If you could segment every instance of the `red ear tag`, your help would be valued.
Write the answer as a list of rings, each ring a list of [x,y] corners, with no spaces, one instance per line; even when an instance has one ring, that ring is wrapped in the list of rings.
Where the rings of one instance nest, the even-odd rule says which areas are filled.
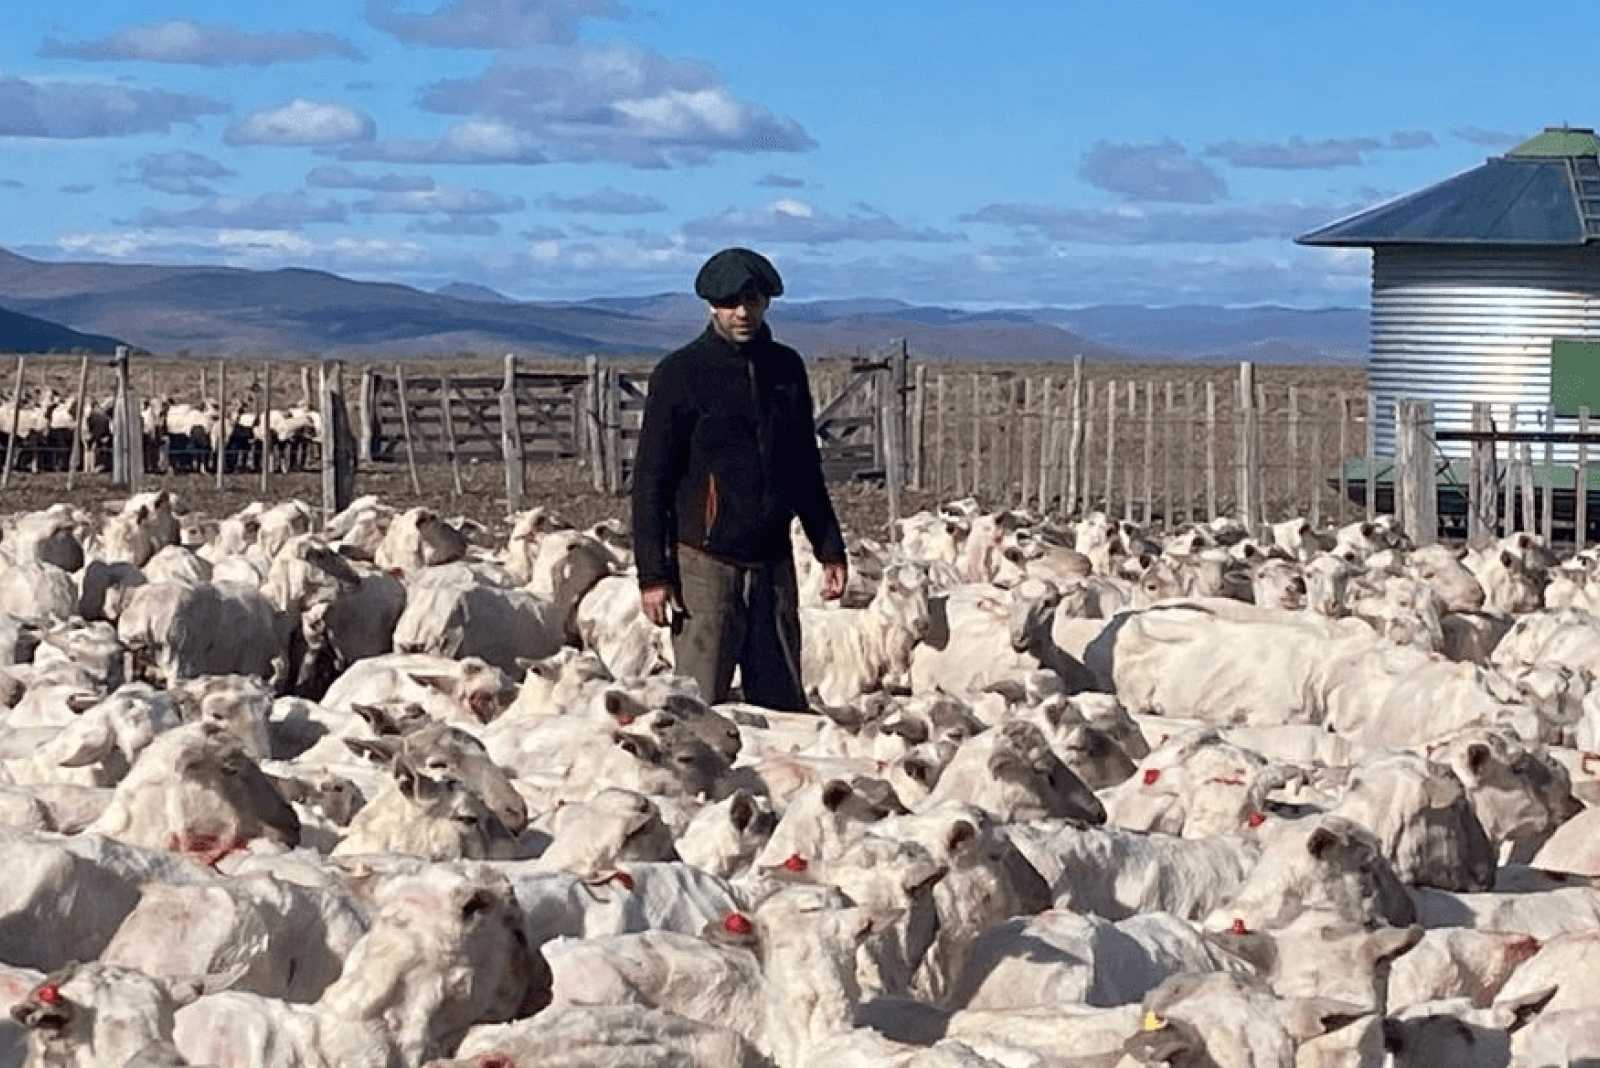
[[[1161,771],[1158,769],[1148,769],[1143,774],[1143,782],[1145,786],[1152,786],[1161,778]]]
[[[37,1000],[47,1005],[57,1005],[64,1001],[57,984],[47,984],[39,987],[36,993]]]
[[[1237,935],[1244,935],[1249,933],[1244,921],[1239,918],[1234,919],[1230,929],[1232,934]]]
[[[798,854],[793,854],[783,862],[783,867],[788,871],[794,873],[802,873],[806,871],[808,867],[808,863],[806,859]]]
[[[741,936],[745,936],[753,933],[753,924],[747,917],[739,913],[729,913],[723,921],[723,929],[730,934]]]
[[[1255,829],[1261,827],[1266,821],[1266,816],[1262,813],[1258,811],[1253,811],[1248,815],[1247,822],[1250,828]]]

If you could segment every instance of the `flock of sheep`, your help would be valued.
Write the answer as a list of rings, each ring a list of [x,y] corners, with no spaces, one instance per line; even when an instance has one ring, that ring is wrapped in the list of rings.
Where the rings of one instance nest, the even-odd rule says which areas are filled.
[[[271,408],[264,422],[253,394],[246,392],[229,404],[226,410],[211,398],[197,404],[174,400],[164,395],[143,398],[140,403],[145,471],[185,473],[216,470],[219,440],[226,471],[259,471],[265,455],[277,471],[303,471],[314,458],[320,438],[320,414],[308,399],[284,408]],[[0,402],[0,450],[10,450],[16,471],[65,471],[72,462],[75,435],[82,434],[81,466],[84,471],[111,471],[113,442],[112,423],[116,400],[111,396],[89,398],[80,417],[78,399],[50,387]],[[11,440],[13,424],[16,428],[14,445]]]
[[[820,571],[796,529],[809,715],[701,702],[693,682],[673,674],[670,641],[642,617],[623,526],[576,529],[545,508],[519,514],[508,534],[366,497],[330,519],[293,500],[208,519],[159,490],[93,511],[62,505],[0,521],[0,834],[9,873],[0,886],[0,1064],[110,1068],[645,1068],[651,1066],[1038,1068],[1580,1065],[1600,1061],[1600,685],[1600,554],[1563,558],[1526,534],[1467,550],[1416,546],[1386,520],[1320,531],[1297,519],[1259,539],[1231,520],[1159,532],[1091,515],[1069,522],[958,501],[904,519],[890,544],[852,537],[852,582],[842,603],[820,600]]]

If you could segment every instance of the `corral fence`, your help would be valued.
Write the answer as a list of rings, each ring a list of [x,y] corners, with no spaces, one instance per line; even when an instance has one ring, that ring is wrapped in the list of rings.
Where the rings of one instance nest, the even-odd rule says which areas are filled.
[[[1587,431],[1555,431],[1550,411],[1477,406],[1473,431],[1434,426],[1430,407],[1402,401],[1395,457],[1376,454],[1377,399],[1354,376],[1286,374],[1253,365],[1131,365],[1073,362],[979,365],[914,360],[902,341],[870,355],[813,361],[809,367],[819,445],[830,480],[881,483],[895,518],[907,492],[928,498],[975,497],[987,508],[1020,507],[1057,515],[1098,511],[1166,527],[1231,515],[1257,526],[1301,516],[1318,525],[1393,513],[1433,531],[1527,530],[1587,537],[1589,469]],[[492,374],[478,366],[323,362],[299,365],[198,360],[173,377],[200,388],[183,399],[265,410],[287,402],[316,412],[337,443],[330,464],[323,455],[326,433],[310,446],[309,461],[324,474],[326,508],[342,508],[352,494],[357,470],[404,464],[417,490],[419,466],[450,465],[453,495],[462,495],[461,464],[503,465],[508,510],[524,507],[528,463],[577,465],[597,491],[618,495],[627,491],[650,377],[643,361],[519,358],[509,353]],[[82,471],[103,460],[115,486],[137,489],[174,457],[148,446],[136,379],[154,394],[156,385],[121,352],[114,360],[42,358],[42,374],[18,356],[11,398],[40,389],[77,399],[77,424],[28,441],[18,434],[19,405],[0,404],[4,486],[25,469]],[[209,468],[219,486],[244,472],[218,441]],[[1578,460],[1538,465],[1531,449],[1570,445],[1581,437]],[[1444,459],[1444,451],[1473,433],[1471,461]],[[273,464],[259,463],[252,476],[267,493]],[[96,401],[104,427],[85,417],[84,398]]]
[[[1363,390],[1263,383],[1251,362],[1171,379],[1122,376],[1114,364],[1087,369],[1083,360],[961,373],[911,358],[902,342],[879,356],[814,364],[811,374],[819,448],[830,480],[869,479],[885,484],[894,516],[904,490],[941,497],[973,496],[989,507],[1015,507],[1070,514],[1099,509],[1130,520],[1171,525],[1234,515],[1258,524],[1302,515],[1315,524],[1378,514],[1381,466],[1374,452],[1372,395]],[[589,454],[595,489],[618,494],[628,489],[648,379],[643,373],[602,370],[591,417],[599,432]]]
[[[1432,401],[1401,398],[1396,403],[1396,445],[1393,476],[1395,512],[1420,541],[1432,540],[1440,526],[1460,533],[1469,544],[1482,546],[1497,537],[1526,532],[1540,536],[1548,546],[1567,541],[1580,551],[1592,540],[1595,517],[1589,497],[1597,490],[1595,467],[1590,464],[1591,447],[1600,447],[1600,427],[1594,426],[1588,406],[1559,412],[1556,405],[1521,405],[1475,402],[1470,405],[1470,423],[1463,427],[1458,419],[1438,419]],[[1568,429],[1558,429],[1558,421],[1572,421]]]

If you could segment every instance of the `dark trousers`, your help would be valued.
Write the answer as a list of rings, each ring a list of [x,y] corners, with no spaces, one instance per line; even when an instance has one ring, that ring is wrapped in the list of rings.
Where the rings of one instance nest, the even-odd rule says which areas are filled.
[[[739,667],[743,700],[772,710],[805,711],[808,707],[801,679],[801,644],[797,582],[792,558],[753,565],[733,564],[687,546],[678,545],[679,592],[686,612],[673,618],[673,645],[677,673],[695,678],[707,703],[727,701],[734,667]]]

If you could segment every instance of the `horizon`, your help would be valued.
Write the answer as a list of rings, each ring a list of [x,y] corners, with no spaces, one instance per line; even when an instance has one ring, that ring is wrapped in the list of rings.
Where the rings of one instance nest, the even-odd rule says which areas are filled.
[[[720,246],[755,246],[777,263],[793,300],[888,299],[965,311],[1106,306],[1344,309],[1369,307],[1370,252],[1296,247],[1293,236],[1452,177],[1570,115],[1585,86],[1575,67],[1481,89],[1486,66],[1530,62],[1585,9],[1568,0],[1500,17],[1480,0],[1456,23],[1368,2],[1311,12],[1200,11],[1166,0],[1151,11],[1077,10],[1033,0],[997,16],[949,1],[863,10],[826,0],[798,24],[779,11],[703,5],[653,9],[625,0],[288,0],[272,9],[227,11],[196,0],[148,0],[132,10],[19,10],[0,46],[0,189],[13,205],[0,244],[34,260],[313,270],[432,292],[449,283],[482,285],[520,301],[551,302],[687,293],[697,266]],[[1375,55],[1376,35],[1411,42],[1404,55]]]
[[[1292,305],[1280,302],[1240,303],[1233,304],[1184,302],[1168,304],[1103,302],[1076,304],[1013,304],[949,301],[922,302],[872,294],[848,297],[812,297],[796,299],[787,293],[773,301],[771,308],[780,312],[784,304],[805,305],[853,302],[895,302],[909,309],[931,309],[975,313],[990,311],[1076,311],[1122,307],[1153,311],[1167,311],[1187,308],[1233,310],[1278,309],[1305,313],[1351,311],[1370,312],[1370,302],[1336,305]],[[428,289],[402,280],[362,279],[313,266],[291,264],[265,269],[229,264],[199,264],[180,262],[73,259],[37,259],[0,246],[0,250],[36,262],[55,266],[92,265],[110,262],[125,266],[171,267],[200,269],[226,267],[242,270],[260,270],[264,273],[301,271],[327,275],[351,281],[404,286],[429,295],[446,295],[442,291],[453,286],[465,286],[487,290],[513,303],[532,304],[581,304],[600,301],[641,301],[664,298],[686,298],[697,300],[691,288],[631,293],[593,294],[581,297],[516,299],[486,284],[453,280]]]

